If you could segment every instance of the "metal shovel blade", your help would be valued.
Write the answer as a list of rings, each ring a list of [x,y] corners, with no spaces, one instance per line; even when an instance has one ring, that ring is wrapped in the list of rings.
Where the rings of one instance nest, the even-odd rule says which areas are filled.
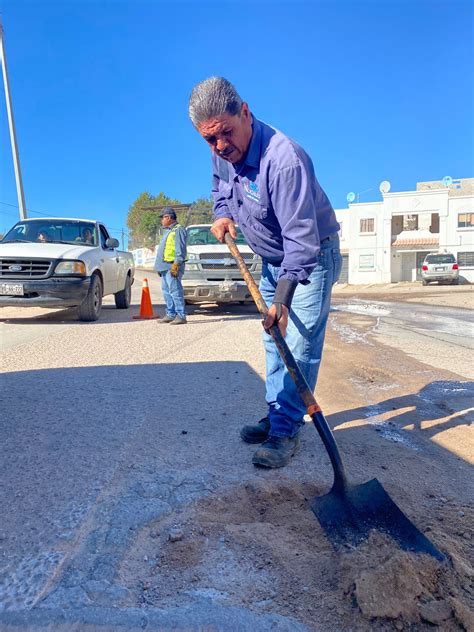
[[[335,485],[327,495],[316,497],[311,503],[311,507],[327,536],[337,551],[344,544],[356,545],[368,537],[370,530],[377,529],[386,533],[396,540],[402,549],[409,551],[428,554],[442,562],[446,557],[422,534],[393,501],[377,479],[372,479],[366,483],[357,485],[347,484],[339,490]]]

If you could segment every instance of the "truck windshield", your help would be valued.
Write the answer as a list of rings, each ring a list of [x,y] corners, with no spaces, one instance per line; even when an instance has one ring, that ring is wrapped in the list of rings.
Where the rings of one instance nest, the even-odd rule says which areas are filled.
[[[42,243],[46,242],[61,243],[68,243],[76,245],[84,245],[97,246],[97,233],[95,224],[90,222],[67,220],[53,220],[37,219],[19,222],[4,236],[2,242],[29,242]]]
[[[202,245],[222,245],[210,231],[210,226],[196,226],[187,228],[188,238],[187,246]],[[237,239],[234,241],[239,245],[246,245],[246,241],[242,233],[238,227],[237,229]]]

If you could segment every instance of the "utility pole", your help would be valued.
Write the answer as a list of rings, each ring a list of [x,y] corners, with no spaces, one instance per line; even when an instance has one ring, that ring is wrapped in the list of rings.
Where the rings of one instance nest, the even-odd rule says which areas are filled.
[[[122,251],[124,251],[125,250],[124,245],[124,230],[122,227],[121,232],[121,237],[122,247]]]
[[[5,94],[8,120],[13,158],[17,192],[19,211],[21,220],[26,219],[27,216],[25,202],[22,179],[18,151],[11,100],[9,87],[5,49],[4,42],[4,32],[2,24],[0,20],[0,61],[2,65],[4,89]]]

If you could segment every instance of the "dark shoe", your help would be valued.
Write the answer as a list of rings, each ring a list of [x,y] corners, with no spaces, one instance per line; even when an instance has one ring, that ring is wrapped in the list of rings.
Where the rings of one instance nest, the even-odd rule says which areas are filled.
[[[257,424],[253,425],[247,425],[242,428],[240,432],[240,435],[243,441],[247,443],[254,444],[261,443],[267,439],[269,435],[270,427],[270,421],[268,417],[263,417]]]
[[[158,323],[170,323],[174,321],[176,317],[174,316],[170,316],[166,315],[162,318],[157,320]]]
[[[185,324],[187,323],[187,319],[179,316],[176,316],[170,323],[170,325],[178,325]]]
[[[255,453],[252,460],[254,465],[269,468],[277,468],[285,466],[298,450],[300,445],[300,439],[298,435],[293,438],[270,436]]]

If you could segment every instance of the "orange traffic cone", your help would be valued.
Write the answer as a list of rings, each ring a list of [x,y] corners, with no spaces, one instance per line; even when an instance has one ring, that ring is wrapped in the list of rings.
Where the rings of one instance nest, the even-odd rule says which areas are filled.
[[[154,316],[153,309],[151,301],[151,297],[147,277],[143,280],[141,300],[140,311],[139,315],[132,318],[137,319],[151,319],[158,318],[158,316]]]

